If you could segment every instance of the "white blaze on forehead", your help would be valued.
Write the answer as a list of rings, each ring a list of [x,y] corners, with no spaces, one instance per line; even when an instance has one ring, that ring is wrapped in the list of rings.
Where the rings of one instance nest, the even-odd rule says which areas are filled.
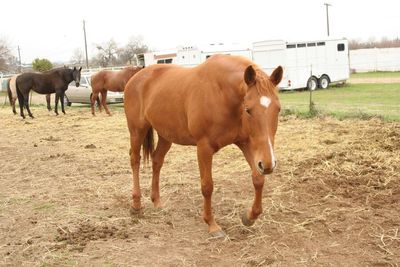
[[[272,166],[272,168],[274,168],[276,163],[276,160],[273,149],[270,139],[268,137],[268,140],[270,151]]]
[[[260,104],[265,107],[268,108],[268,106],[269,106],[271,102],[270,98],[269,98],[265,96],[261,96],[260,99]]]

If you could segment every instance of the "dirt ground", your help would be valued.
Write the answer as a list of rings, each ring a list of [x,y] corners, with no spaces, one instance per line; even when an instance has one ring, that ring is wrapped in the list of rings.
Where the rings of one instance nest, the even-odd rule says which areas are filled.
[[[5,266],[277,266],[400,266],[400,123],[389,123],[376,120],[363,121],[353,120],[340,121],[330,118],[302,120],[291,117],[281,117],[276,140],[277,171],[266,177],[263,202],[264,212],[254,226],[246,227],[241,224],[239,215],[252,204],[253,190],[249,168],[239,150],[231,145],[216,154],[213,164],[214,183],[213,206],[217,221],[229,235],[227,239],[213,239],[208,236],[207,229],[201,218],[202,200],[195,148],[174,145],[167,156],[161,175],[161,193],[164,209],[155,211],[149,198],[151,171],[149,167],[142,167],[141,175],[144,210],[143,216],[131,216],[129,212],[132,184],[128,153],[129,137],[123,110],[114,108],[113,117],[102,114],[92,118],[88,107],[67,108],[67,115],[55,116],[40,105],[31,109],[36,118],[23,120],[13,115],[8,106],[0,109],[0,265]]]

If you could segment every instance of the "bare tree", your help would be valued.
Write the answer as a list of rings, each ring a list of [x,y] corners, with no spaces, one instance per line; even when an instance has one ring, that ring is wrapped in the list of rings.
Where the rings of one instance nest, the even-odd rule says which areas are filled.
[[[112,65],[114,65],[117,61],[118,47],[116,42],[112,39],[111,40],[101,45],[97,44],[96,47],[98,51],[97,55],[94,57],[94,61],[100,65],[100,66],[105,67]]]
[[[119,58],[122,64],[137,65],[136,59],[135,55],[147,52],[148,51],[148,47],[143,41],[143,37],[139,35],[140,36],[132,36],[129,41],[124,47],[119,50]]]
[[[400,38],[390,39],[384,36],[381,40],[377,41],[374,37],[370,37],[367,41],[353,40],[349,40],[349,46],[350,50],[360,49],[371,48],[387,48],[400,47]]]
[[[7,71],[14,70],[17,65],[17,61],[15,57],[12,55],[10,47],[6,39],[1,38],[0,41],[0,71]]]
[[[85,59],[84,56],[83,52],[81,48],[76,48],[75,50],[74,48],[73,54],[71,58],[71,63],[75,65],[81,65],[83,64]]]

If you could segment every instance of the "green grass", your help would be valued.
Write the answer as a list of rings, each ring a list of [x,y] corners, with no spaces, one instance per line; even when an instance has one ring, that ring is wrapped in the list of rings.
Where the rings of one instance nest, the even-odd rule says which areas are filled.
[[[378,71],[374,72],[356,73],[351,74],[350,77],[351,78],[387,78],[400,77],[400,72],[395,72],[381,71]]]
[[[400,83],[394,84],[349,84],[343,87],[332,87],[326,90],[317,90],[312,92],[312,99],[314,106],[313,115],[320,113],[334,116],[340,118],[356,117],[361,118],[379,117],[391,121],[400,121]],[[309,116],[309,101],[310,95],[309,91],[293,91],[289,92],[281,92],[279,96],[284,114],[295,114],[306,117]]]

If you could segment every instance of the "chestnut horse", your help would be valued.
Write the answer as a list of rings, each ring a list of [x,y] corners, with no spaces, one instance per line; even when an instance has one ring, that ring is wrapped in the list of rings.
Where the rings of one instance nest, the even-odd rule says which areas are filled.
[[[151,200],[156,208],[161,206],[159,188],[159,177],[164,158],[172,143],[197,146],[197,155],[201,181],[201,191],[204,199],[203,218],[208,225],[208,233],[218,237],[226,235],[215,221],[212,211],[211,198],[213,190],[212,167],[212,156],[221,148],[231,144],[237,145],[242,151],[252,171],[252,179],[255,190],[255,197],[252,207],[244,212],[242,216],[243,225],[251,226],[262,212],[262,193],[264,182],[264,175],[272,173],[276,163],[274,152],[274,138],[277,128],[280,106],[276,87],[282,79],[283,69],[279,66],[269,76],[252,62],[242,56],[214,55],[195,68],[185,68],[174,65],[152,65],[133,76],[126,86],[124,106],[130,135],[130,160],[133,173],[132,212],[141,210],[141,193],[139,181],[140,148],[143,144],[143,154],[145,162],[151,155],[153,172],[152,179]],[[158,138],[157,148],[153,148],[153,129],[157,130]]]
[[[16,78],[20,75],[18,74],[13,76],[9,79],[7,86],[7,91],[9,99],[10,105],[12,106],[12,110],[15,116],[16,113],[17,114],[15,105],[16,103],[17,96],[16,85]],[[50,98],[50,94],[47,94],[46,97],[47,108],[50,112],[51,111]]]
[[[101,113],[101,105],[102,105],[108,115],[111,115],[106,103],[107,94],[107,90],[117,92],[123,92],[126,84],[133,75],[143,68],[130,66],[122,69],[123,70],[117,71],[103,70],[98,72],[91,77],[92,94],[91,97],[91,111],[94,116],[95,114],[94,104],[100,92],[101,94],[101,103],[102,104],[98,106]]]

